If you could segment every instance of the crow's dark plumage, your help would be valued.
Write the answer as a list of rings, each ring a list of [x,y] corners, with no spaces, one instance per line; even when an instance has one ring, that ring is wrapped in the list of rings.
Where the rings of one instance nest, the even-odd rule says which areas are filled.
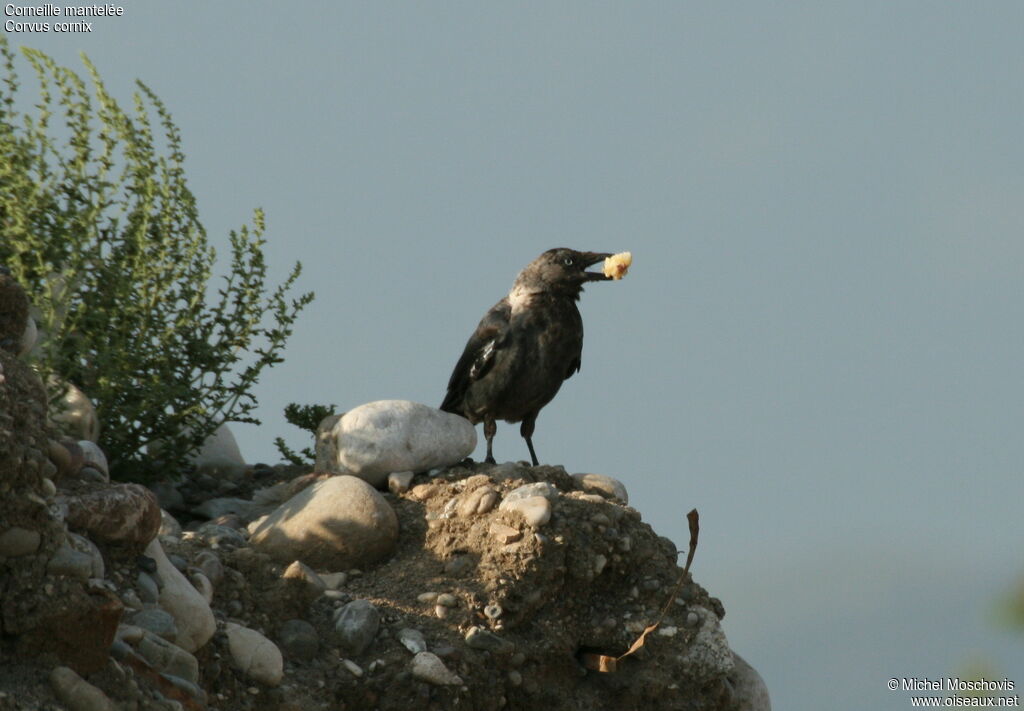
[[[539,463],[531,440],[538,412],[555,397],[563,381],[580,370],[583,334],[582,320],[576,305],[585,283],[610,279],[602,273],[585,271],[587,267],[602,261],[612,254],[558,248],[544,252],[519,273],[509,294],[487,312],[470,338],[451,376],[441,409],[464,416],[473,424],[483,421],[487,448],[487,461],[493,463],[492,444],[498,419],[522,423],[520,431],[528,446],[533,464]]]

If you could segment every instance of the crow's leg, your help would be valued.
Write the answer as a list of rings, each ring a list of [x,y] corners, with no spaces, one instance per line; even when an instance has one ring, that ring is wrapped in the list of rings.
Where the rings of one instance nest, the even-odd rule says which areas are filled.
[[[528,446],[532,461],[533,466],[538,466],[539,462],[532,443],[532,436],[534,429],[537,413],[533,413],[525,418],[522,423],[520,430],[521,436],[525,439]]]
[[[492,453],[492,442],[496,432],[496,423],[494,419],[489,417],[484,417],[484,433],[487,444],[487,453],[485,461],[487,463],[494,464],[496,463]]]

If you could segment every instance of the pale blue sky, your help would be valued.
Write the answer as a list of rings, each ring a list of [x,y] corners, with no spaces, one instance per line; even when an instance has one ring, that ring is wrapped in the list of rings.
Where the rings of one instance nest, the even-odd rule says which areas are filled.
[[[587,330],[582,370],[539,417],[535,442],[542,461],[620,477],[644,518],[683,548],[688,509],[702,513],[702,538],[693,573],[725,603],[731,643],[765,676],[778,709],[908,708],[907,694],[884,689],[889,677],[947,675],[979,655],[1024,686],[1024,639],[1001,632],[987,619],[995,600],[1023,572],[1024,310],[1020,284],[1024,258],[1024,5],[1018,2],[697,3],[287,3],[189,1],[129,4],[122,18],[96,19],[91,35],[8,35],[75,67],[84,49],[122,101],[139,76],[166,102],[183,132],[191,184],[216,245],[258,205],[267,211],[270,260],[280,279],[295,259],[306,266],[301,287],[317,291],[282,364],[259,384],[263,428],[235,428],[247,459],[274,461],[274,436],[305,444],[279,414],[287,402],[354,404],[398,396],[437,405],[467,335],[524,264],[549,246],[635,253],[628,279],[589,287],[581,303]],[[500,461],[528,456],[515,426],[500,425],[494,451]]]

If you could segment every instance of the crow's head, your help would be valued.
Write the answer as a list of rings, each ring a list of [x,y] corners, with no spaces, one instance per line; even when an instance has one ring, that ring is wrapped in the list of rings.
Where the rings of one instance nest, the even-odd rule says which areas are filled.
[[[603,262],[612,253],[582,252],[566,248],[555,248],[544,252],[520,272],[516,280],[516,286],[532,292],[547,291],[561,293],[577,298],[586,282],[610,280],[600,271],[594,272],[586,271],[587,267]]]

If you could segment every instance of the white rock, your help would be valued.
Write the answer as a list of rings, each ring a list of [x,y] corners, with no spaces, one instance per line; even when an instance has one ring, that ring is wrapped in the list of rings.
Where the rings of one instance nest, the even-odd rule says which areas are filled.
[[[411,671],[414,678],[435,685],[461,685],[463,682],[461,678],[449,670],[438,656],[430,652],[422,651],[415,655],[411,663]]]
[[[50,421],[63,433],[76,439],[84,439],[94,442],[98,441],[99,431],[99,423],[94,405],[84,393],[76,387],[57,378],[53,377],[48,380],[47,384],[49,392],[60,394],[60,399],[56,402],[51,402],[49,414]]]
[[[470,454],[476,447],[476,429],[464,418],[422,404],[404,400],[381,400],[362,405],[342,415],[325,418],[317,435],[316,454],[316,470],[355,475],[364,479],[377,488],[385,486],[389,473],[408,471],[424,471],[457,463]]]
[[[427,645],[424,636],[420,631],[410,628],[404,628],[398,632],[397,636],[399,641],[412,653],[416,654],[427,650]]]
[[[551,502],[543,496],[528,496],[530,497],[508,500],[503,500],[498,509],[504,511],[517,511],[521,513],[529,525],[536,528],[545,525],[551,518]]]
[[[581,489],[587,492],[596,493],[604,496],[618,499],[624,504],[628,504],[628,493],[624,485],[618,480],[612,477],[600,474],[580,473],[572,475]]]
[[[221,424],[204,442],[198,451],[189,457],[189,461],[195,465],[200,471],[213,474],[237,474],[243,472],[247,466],[232,432],[227,424]]]
[[[209,604],[184,576],[168,559],[156,537],[146,547],[145,554],[156,561],[158,572],[163,584],[159,594],[159,606],[174,616],[178,631],[177,644],[189,652],[193,652],[205,645],[216,631],[216,622]]]
[[[397,544],[398,522],[395,512],[381,495],[362,479],[350,476],[336,476],[321,481],[303,490],[283,504],[251,529],[250,545],[283,563],[300,560],[315,568],[334,570],[345,570],[373,563],[389,555]]]
[[[283,678],[283,658],[278,646],[257,631],[229,622],[224,625],[230,652],[235,665],[250,679],[271,686],[278,686]]]

